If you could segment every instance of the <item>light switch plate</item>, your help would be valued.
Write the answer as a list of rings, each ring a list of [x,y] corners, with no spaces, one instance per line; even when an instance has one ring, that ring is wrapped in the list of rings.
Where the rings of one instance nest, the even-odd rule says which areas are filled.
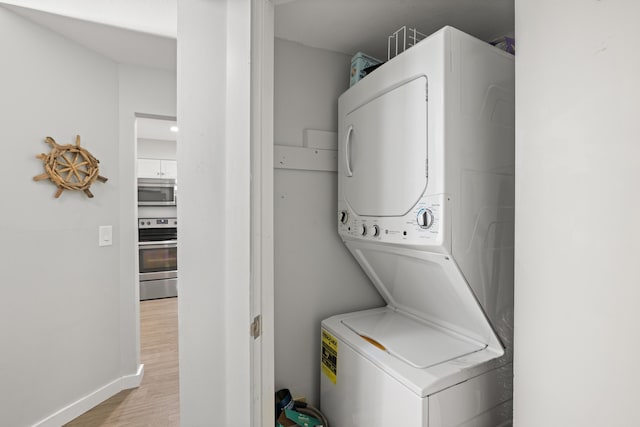
[[[99,246],[108,246],[112,245],[112,227],[111,225],[107,225],[105,226],[99,226]]]

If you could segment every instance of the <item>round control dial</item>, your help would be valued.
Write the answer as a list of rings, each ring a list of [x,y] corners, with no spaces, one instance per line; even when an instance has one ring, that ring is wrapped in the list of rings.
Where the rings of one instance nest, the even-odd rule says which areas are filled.
[[[365,236],[367,233],[367,228],[365,224],[361,224],[358,229],[359,234],[363,236]]]
[[[378,225],[374,225],[371,227],[370,234],[374,237],[380,236],[379,235],[379,231],[380,233],[379,227]]]
[[[420,210],[417,215],[417,224],[422,228],[426,229],[430,228],[433,224],[434,220],[434,216],[432,211],[429,209],[425,208]]]

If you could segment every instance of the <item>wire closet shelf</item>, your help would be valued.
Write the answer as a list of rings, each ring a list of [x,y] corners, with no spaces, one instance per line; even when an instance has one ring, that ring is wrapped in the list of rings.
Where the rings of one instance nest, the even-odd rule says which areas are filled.
[[[426,35],[418,31],[414,28],[403,26],[388,37],[388,55],[387,60],[389,60],[413,46],[426,37]]]

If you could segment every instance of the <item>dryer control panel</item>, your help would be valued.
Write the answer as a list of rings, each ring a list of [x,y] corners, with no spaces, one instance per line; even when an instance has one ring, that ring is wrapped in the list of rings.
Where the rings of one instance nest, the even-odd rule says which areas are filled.
[[[446,206],[448,199],[445,194],[423,196],[406,215],[399,217],[381,217],[359,216],[342,200],[338,206],[338,232],[344,238],[352,238],[389,243],[418,246],[437,246],[443,244]]]

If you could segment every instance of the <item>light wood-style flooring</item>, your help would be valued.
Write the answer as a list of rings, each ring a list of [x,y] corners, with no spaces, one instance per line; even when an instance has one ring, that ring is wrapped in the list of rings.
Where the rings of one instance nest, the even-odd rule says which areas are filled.
[[[140,306],[141,361],[144,365],[144,375],[141,385],[137,388],[120,392],[101,404],[65,425],[65,427],[179,427],[178,339],[177,297],[164,299],[141,301]]]

